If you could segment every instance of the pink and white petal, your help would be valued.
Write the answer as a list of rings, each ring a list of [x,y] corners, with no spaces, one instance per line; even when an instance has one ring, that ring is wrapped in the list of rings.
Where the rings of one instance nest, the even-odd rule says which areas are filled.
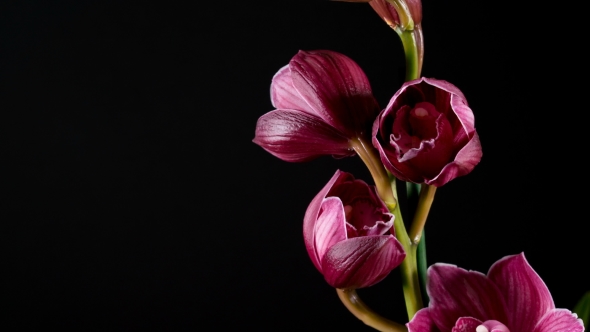
[[[340,133],[317,117],[300,111],[288,110],[276,110],[265,114],[259,118],[256,127],[255,136],[253,142],[259,145],[267,151],[282,160],[292,162],[301,162],[310,160],[323,155],[350,156],[356,154],[350,147],[348,139],[339,134]]]
[[[314,232],[314,247],[317,255],[320,259],[320,265],[325,254],[331,247],[337,243],[347,239],[347,235],[346,222],[344,208],[341,201],[338,197],[328,197],[323,200],[315,225]]]
[[[453,110],[462,124],[465,131],[470,134],[475,132],[474,117],[474,113],[468,105],[464,98],[460,97],[459,95],[453,94],[451,97],[451,105]]]
[[[462,317],[457,320],[457,321],[451,331],[452,332],[474,332],[478,326],[482,324],[483,323],[479,320],[472,317]]]
[[[533,332],[553,332],[557,331],[562,332],[580,332],[584,331],[583,321],[577,317],[577,315],[566,309],[552,309],[542,318],[534,328]]]
[[[330,180],[327,183],[316,195],[311,202],[306,210],[304,217],[303,230],[304,242],[307,251],[313,263],[320,272],[322,271],[320,261],[320,257],[318,257],[315,248],[315,237],[316,223],[324,200],[327,194],[336,183],[355,178],[349,173],[337,170]]]
[[[407,329],[408,327],[408,332],[441,332],[436,326],[430,316],[429,308],[423,308],[418,311],[414,316],[410,322],[406,324]]]
[[[423,78],[417,79],[421,82],[425,82],[429,84],[430,85],[434,86],[454,95],[456,95],[465,101],[467,100],[461,90],[451,83],[447,81],[431,78],[421,77]]]
[[[303,111],[310,114],[314,114],[313,110],[294,87],[289,66],[288,64],[279,70],[273,77],[271,85],[271,101],[273,106],[277,109],[286,109]]]
[[[488,273],[489,279],[495,283],[498,287],[505,300],[507,313],[510,313],[507,323],[511,330],[516,331],[532,331],[539,320],[550,310],[555,308],[550,292],[544,282],[532,268],[526,260],[523,253],[516,255],[507,256],[499,260],[492,265]]]
[[[372,122],[380,111],[379,107],[373,95],[368,79],[360,67],[352,60],[346,56],[336,52],[323,50],[309,52],[301,51],[291,59],[290,65],[293,84],[302,97],[323,120],[336,128],[349,138],[361,131],[369,131]]]
[[[474,132],[474,135],[470,141],[459,152],[456,156],[454,161],[446,165],[437,176],[429,180],[426,180],[425,183],[434,186],[439,187],[456,178],[470,173],[481,160],[482,156],[482,149],[478,134]]]
[[[490,320],[483,322],[481,325],[487,329],[487,331],[492,332],[510,332],[510,331],[506,325],[505,325],[501,322],[494,320]]]
[[[428,268],[428,293],[430,297],[430,314],[436,325],[443,331],[451,331],[458,319],[462,317],[473,317],[483,321],[495,319],[502,322],[506,322],[505,302],[497,286],[482,273],[474,271],[468,271],[454,265],[437,263]]]
[[[336,244],[329,249],[322,261],[322,272],[326,280],[332,287],[344,289],[353,289],[371,286],[377,283],[387,276],[394,267],[399,266],[405,257],[405,253],[402,246],[397,239],[391,235],[386,236],[367,236],[354,238],[343,241]]]

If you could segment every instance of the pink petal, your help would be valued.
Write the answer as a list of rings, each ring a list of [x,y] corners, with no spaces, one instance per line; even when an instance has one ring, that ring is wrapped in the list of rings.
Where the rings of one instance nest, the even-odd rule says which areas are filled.
[[[454,265],[437,263],[428,268],[428,293],[430,297],[430,314],[436,325],[443,331],[450,331],[460,317],[472,317],[482,321],[494,319],[503,322],[507,321],[506,317],[504,300],[497,286],[483,274],[475,271],[467,271]]]
[[[315,223],[314,234],[314,245],[317,257],[320,257],[320,263],[326,252],[334,245],[339,242],[346,240],[347,236],[346,223],[343,205],[340,199],[336,197],[328,197],[322,202],[318,217]]]
[[[470,173],[480,161],[482,157],[482,149],[478,134],[475,132],[473,137],[459,152],[455,157],[454,161],[446,165],[437,176],[430,180],[426,180],[425,183],[434,186],[439,187],[456,178]]]
[[[415,25],[417,25],[421,23],[422,17],[422,0],[406,0],[406,5],[407,5]]]
[[[566,309],[552,309],[542,318],[534,328],[533,332],[553,332],[557,331],[562,332],[580,332],[584,331],[583,323],[581,319],[577,318],[577,315],[573,313]]]
[[[328,182],[312,200],[305,213],[303,227],[304,244],[309,255],[316,268],[321,272],[321,268],[320,257],[318,257],[315,248],[315,239],[316,223],[324,200],[327,194],[334,185],[336,183],[353,178],[351,174],[337,170],[330,180]]]
[[[399,16],[397,12],[394,7],[390,3],[385,0],[374,0],[369,2],[371,6],[375,11],[390,27],[395,28],[399,23]]]
[[[291,74],[293,85],[318,116],[326,122],[336,128],[348,137],[352,137],[361,132],[369,132],[372,121],[380,111],[377,103],[373,96],[369,81],[360,67],[352,60],[344,55],[335,52],[321,50],[308,52],[301,51],[290,61]]]
[[[301,96],[293,85],[289,65],[286,65],[279,70],[272,79],[271,88],[271,101],[273,106],[277,109],[282,109],[299,110],[311,114],[315,114],[313,110]]]
[[[338,243],[330,248],[322,260],[322,271],[326,280],[332,287],[344,289],[351,288],[361,288],[370,286],[376,284],[388,275],[390,271],[399,265],[405,257],[405,253],[400,243],[391,235],[386,236],[368,236],[352,238]]]
[[[506,256],[493,264],[488,273],[488,277],[497,285],[505,300],[507,313],[510,313],[507,324],[512,331],[532,331],[539,320],[550,310],[555,308],[551,295],[546,285],[525,259],[524,254]]]
[[[479,320],[471,317],[462,317],[457,320],[457,321],[451,332],[474,332],[478,326],[482,324],[483,323]]]
[[[405,325],[408,327],[408,332],[441,332],[436,326],[430,316],[429,309],[427,308],[423,308],[416,313],[410,322]]]
[[[291,162],[300,162],[310,160],[323,155],[332,155],[341,157],[355,155],[354,151],[351,149],[347,138],[343,137],[340,133],[317,117],[305,113],[300,111],[288,110],[275,110],[260,117],[257,123],[256,128],[254,142],[275,156],[283,160]]]

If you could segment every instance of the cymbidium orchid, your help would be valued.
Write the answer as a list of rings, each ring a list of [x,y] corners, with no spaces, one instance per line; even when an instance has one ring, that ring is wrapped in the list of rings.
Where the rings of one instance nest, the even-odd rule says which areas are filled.
[[[421,78],[405,83],[397,92],[375,122],[373,128],[373,145],[378,149],[383,163],[387,169],[399,179],[415,183],[423,183],[438,187],[443,185],[455,178],[470,173],[483,156],[479,137],[475,129],[473,112],[469,107],[464,95],[457,87],[446,81],[429,78]]]
[[[406,65],[406,81],[394,95],[384,110],[379,109],[366,76],[358,65],[345,55],[329,50],[300,51],[272,77],[271,100],[275,110],[261,116],[257,121],[254,142],[280,159],[291,162],[304,162],[323,155],[338,157],[358,155],[366,165],[374,181],[374,186],[355,178],[352,174],[338,170],[309,204],[304,217],[303,234],[306,250],[314,265],[350,312],[366,324],[380,331],[399,332],[584,332],[583,322],[567,309],[556,309],[547,287],[521,254],[503,258],[494,264],[486,275],[447,264],[436,263],[427,270],[423,231],[437,188],[458,177],[469,174],[482,159],[482,148],[475,127],[474,115],[463,93],[454,85],[444,80],[420,77],[424,52],[422,30],[422,0],[336,0],[352,2],[368,2],[383,20],[399,35],[404,49]],[[379,315],[360,299],[356,289],[375,285],[396,268],[400,273],[409,324],[397,323]],[[590,295],[574,309],[588,320],[590,316]],[[398,200],[398,181],[406,182],[405,200]],[[403,214],[410,216],[404,223],[400,201],[408,205]],[[430,304],[423,289],[427,285]],[[445,227],[454,227],[451,221]]]
[[[402,262],[405,256],[402,246],[394,236],[393,225],[394,219],[378,196],[373,186],[367,185],[364,181],[355,179],[351,174],[338,170],[330,180],[311,202],[305,214],[303,230],[304,240],[307,251],[313,263],[332,287],[343,289],[353,289],[371,286],[380,281]]]
[[[506,256],[493,264],[487,275],[478,272],[464,270],[454,265],[444,264],[435,264],[428,269],[428,293],[430,297],[429,307],[420,310],[408,324],[409,332],[583,332],[584,328],[582,321],[568,309],[556,309],[550,293],[542,278],[532,269],[522,253],[518,255]]]
[[[276,109],[260,117],[257,123],[254,142],[272,154],[285,161],[296,162],[306,161],[322,155],[330,155],[341,157],[354,155],[353,140],[363,136],[368,142],[372,123],[380,110],[374,97],[367,77],[358,65],[348,57],[334,51],[318,51],[301,51],[291,59],[288,65],[280,69],[272,79],[271,90],[271,102]]]

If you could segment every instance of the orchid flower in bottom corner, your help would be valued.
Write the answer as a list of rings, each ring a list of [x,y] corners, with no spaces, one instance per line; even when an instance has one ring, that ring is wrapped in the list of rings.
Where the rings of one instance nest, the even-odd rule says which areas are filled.
[[[410,332],[584,332],[583,321],[567,309],[557,309],[546,285],[525,259],[524,254],[517,255],[507,256],[493,264],[487,275],[478,272],[465,270],[453,265],[436,263],[428,269],[428,283],[427,288],[430,299],[429,307],[420,310],[407,325]]]

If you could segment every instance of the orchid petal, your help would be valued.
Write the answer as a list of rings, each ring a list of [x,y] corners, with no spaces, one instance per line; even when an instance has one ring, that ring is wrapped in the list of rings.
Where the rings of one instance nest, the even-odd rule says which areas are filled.
[[[524,254],[507,256],[494,263],[488,272],[488,276],[499,288],[505,300],[506,310],[511,313],[510,318],[507,322],[511,330],[516,331],[532,331],[536,324],[545,314],[548,311],[555,308],[551,295],[546,285],[525,259]]]
[[[542,318],[534,328],[533,332],[552,332],[556,331],[563,332],[584,332],[584,327],[583,323],[581,319],[577,318],[577,315],[566,309],[552,309]]]
[[[333,186],[334,184],[344,180],[352,178],[351,174],[337,170],[330,180],[328,182],[316,195],[308,207],[305,213],[303,227],[304,244],[309,255],[317,269],[321,272],[321,268],[320,257],[318,257],[315,248],[315,240],[316,222],[323,202],[327,194]]]
[[[399,265],[405,257],[405,253],[402,246],[397,239],[391,235],[386,236],[366,236],[349,239],[338,243],[331,247],[322,259],[322,269],[325,279],[332,287],[344,289],[351,288],[361,288],[373,285],[380,281],[388,275],[390,271]]]
[[[301,51],[290,61],[291,75],[293,85],[301,96],[320,118],[343,133],[348,137],[351,137],[359,132],[369,131],[372,121],[379,112],[379,107],[373,95],[368,79],[360,67],[352,60],[344,55],[332,51],[322,50],[309,52]]]
[[[325,253],[332,247],[332,246],[341,241],[346,240],[347,236],[346,223],[344,209],[341,200],[337,197],[327,197],[322,203],[318,217],[315,223],[314,236],[314,245],[317,256],[320,258],[320,265]]]
[[[279,158],[286,161],[293,162],[300,162],[310,160],[323,155],[348,156],[354,155],[354,151],[351,149],[347,138],[343,137],[340,133],[317,117],[302,112],[291,110],[275,110],[260,117],[256,126],[256,133],[253,142],[259,145],[267,151]]]
[[[430,297],[430,310],[431,316],[437,326],[443,331],[450,331],[460,317],[473,317],[483,321],[492,319],[504,322],[506,321],[505,304],[498,287],[482,273],[474,271],[468,271],[454,265],[437,263],[428,268],[428,293]]]
[[[471,332],[475,331],[478,326],[482,324],[483,323],[479,320],[472,317],[462,317],[457,320],[457,321],[451,331],[452,332]]]
[[[418,311],[414,316],[410,322],[406,324],[407,329],[408,327],[408,332],[442,332],[435,326],[434,322],[430,316],[429,308],[423,308]]]
[[[470,141],[462,148],[456,156],[454,161],[445,166],[438,175],[430,180],[425,180],[425,183],[434,186],[439,187],[456,178],[470,173],[480,161],[482,157],[482,149],[478,134],[474,132],[474,135]]]
[[[315,114],[313,110],[301,96],[297,90],[293,86],[289,65],[286,65],[279,70],[273,77],[271,85],[271,101],[273,106],[277,109],[286,109],[303,111],[309,114]]]

